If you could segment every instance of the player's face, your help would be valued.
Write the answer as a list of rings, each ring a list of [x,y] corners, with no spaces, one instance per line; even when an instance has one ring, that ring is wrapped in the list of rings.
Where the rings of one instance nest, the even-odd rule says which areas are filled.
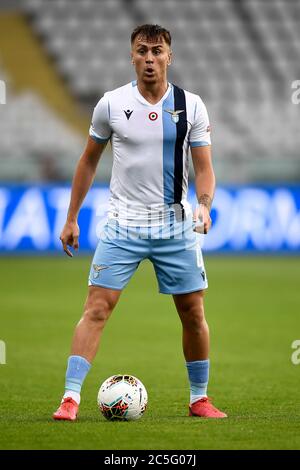
[[[136,38],[132,46],[131,56],[133,65],[134,64],[138,80],[148,84],[152,83],[152,84],[161,82],[166,80],[168,66],[171,62],[171,51],[169,46],[165,41],[163,37],[155,39],[154,42],[150,42],[145,38],[140,36]]]

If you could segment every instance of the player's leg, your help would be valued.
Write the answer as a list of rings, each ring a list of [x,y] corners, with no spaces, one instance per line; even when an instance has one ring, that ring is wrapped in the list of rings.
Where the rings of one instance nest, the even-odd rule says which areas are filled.
[[[157,276],[160,292],[173,295],[174,301],[182,323],[183,331],[183,349],[190,382],[191,407],[190,411],[194,416],[225,417],[225,415],[214,408],[207,399],[207,387],[209,375],[209,331],[204,312],[204,291],[208,286],[207,279],[200,246],[200,238],[193,230],[192,221],[188,219],[182,224],[176,222],[172,225],[173,235],[160,241],[156,241],[152,248],[151,257]]]
[[[205,318],[203,296],[204,298],[204,290],[198,291],[186,294],[173,295],[174,302],[182,324],[182,341],[183,351],[189,376],[191,388],[190,391],[190,403],[193,403],[202,398],[207,396],[207,388],[209,376],[209,329]]]
[[[89,363],[91,363],[97,352],[101,335],[105,325],[109,317],[117,303],[121,294],[121,290],[115,290],[99,286],[89,286],[88,296],[85,303],[83,315],[76,327],[71,348],[71,354],[84,357]]]
[[[72,343],[71,354],[68,360],[65,383],[65,391],[61,405],[53,416],[57,420],[69,420],[73,421],[76,419],[80,402],[80,395],[82,386],[86,376],[90,369],[91,363],[95,356],[98,349],[101,335],[105,325],[116,304],[121,294],[121,290],[116,290],[100,287],[90,286],[82,317],[76,327]]]
[[[222,412],[213,406],[207,396],[207,389],[209,377],[209,329],[205,318],[204,307],[204,290],[183,294],[173,295],[174,302],[182,324],[182,338],[183,350],[186,362],[190,384],[190,399],[189,412],[190,416],[195,416],[211,418],[225,418],[226,414]]]
[[[209,328],[205,318],[204,307],[204,290],[200,290],[195,292],[184,294],[173,295],[174,302],[182,324],[182,342],[184,355],[187,362],[198,361],[204,361],[208,360],[209,352]]]
[[[101,236],[93,259],[89,277],[89,291],[82,318],[76,327],[66,373],[65,392],[62,405],[54,415],[54,419],[66,419],[75,420],[80,400],[80,394],[83,382],[91,366],[91,362],[97,351],[101,334],[106,323],[124,288],[137,268],[144,256],[145,240],[135,238],[135,232],[129,238],[127,230],[107,224]]]

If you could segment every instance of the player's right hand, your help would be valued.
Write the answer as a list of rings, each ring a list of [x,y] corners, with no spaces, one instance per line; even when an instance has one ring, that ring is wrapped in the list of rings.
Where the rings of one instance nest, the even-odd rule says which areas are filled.
[[[61,233],[60,238],[60,239],[62,243],[64,252],[70,257],[74,257],[71,251],[69,250],[68,246],[73,248],[77,251],[79,248],[79,240],[78,242],[80,232],[78,224],[76,221],[72,222],[67,221]]]

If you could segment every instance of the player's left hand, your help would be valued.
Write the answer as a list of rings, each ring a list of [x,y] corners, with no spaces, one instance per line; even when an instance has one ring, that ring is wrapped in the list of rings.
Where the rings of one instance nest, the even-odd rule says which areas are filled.
[[[198,233],[207,234],[211,226],[212,221],[209,212],[208,208],[203,204],[199,204],[196,208],[194,212],[193,218],[193,222],[195,223],[194,231]]]

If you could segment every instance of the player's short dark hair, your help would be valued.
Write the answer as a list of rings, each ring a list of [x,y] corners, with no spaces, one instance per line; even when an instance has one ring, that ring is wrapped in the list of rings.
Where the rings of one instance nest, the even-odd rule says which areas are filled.
[[[151,42],[156,39],[163,37],[166,43],[170,46],[171,46],[171,36],[170,32],[161,26],[156,24],[142,24],[144,25],[137,26],[134,30],[131,35],[131,43],[132,45],[134,41],[137,36],[141,36],[147,38],[145,39]]]

